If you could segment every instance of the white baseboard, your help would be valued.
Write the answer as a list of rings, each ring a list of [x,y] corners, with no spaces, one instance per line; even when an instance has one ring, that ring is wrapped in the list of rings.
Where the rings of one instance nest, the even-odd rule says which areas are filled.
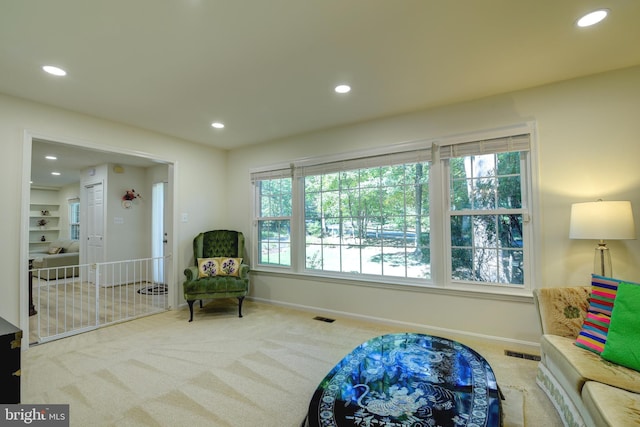
[[[331,315],[385,325],[397,327],[404,327],[415,330],[421,330],[432,335],[442,334],[454,338],[458,337],[478,340],[489,341],[497,345],[502,345],[506,348],[510,346],[525,347],[529,347],[534,351],[539,350],[540,346],[539,342],[532,342],[476,333],[472,332],[451,329],[390,319],[325,309],[318,307],[297,304],[254,297],[247,296],[247,299],[266,304],[296,309],[310,312],[326,316]]]

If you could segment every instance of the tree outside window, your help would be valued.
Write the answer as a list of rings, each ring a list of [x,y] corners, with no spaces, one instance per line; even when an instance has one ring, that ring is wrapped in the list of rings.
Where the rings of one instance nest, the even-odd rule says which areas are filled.
[[[380,277],[399,284],[441,286],[492,285],[526,289],[531,276],[526,270],[531,263],[531,229],[528,225],[531,189],[530,133],[522,133],[489,139],[430,146],[417,144],[414,150],[369,155],[360,152],[358,157],[327,161],[308,159],[288,169],[252,174],[255,191],[257,267],[283,267],[297,273],[380,281]]]

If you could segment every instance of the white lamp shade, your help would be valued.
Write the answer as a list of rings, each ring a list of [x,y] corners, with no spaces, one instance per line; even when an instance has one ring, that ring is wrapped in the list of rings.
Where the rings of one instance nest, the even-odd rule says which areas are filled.
[[[570,222],[570,238],[575,239],[614,240],[635,239],[636,237],[632,208],[630,201],[598,201],[596,202],[589,202],[572,204]]]

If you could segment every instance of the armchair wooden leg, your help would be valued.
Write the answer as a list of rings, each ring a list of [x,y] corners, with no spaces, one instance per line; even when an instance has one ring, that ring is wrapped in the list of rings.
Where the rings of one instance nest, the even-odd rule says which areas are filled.
[[[245,297],[243,296],[239,297],[238,296],[239,304],[239,317],[242,318],[242,307],[243,301]]]
[[[195,301],[196,300],[189,300],[187,301],[189,306],[190,311],[190,315],[189,322],[192,322],[193,318],[193,305]]]

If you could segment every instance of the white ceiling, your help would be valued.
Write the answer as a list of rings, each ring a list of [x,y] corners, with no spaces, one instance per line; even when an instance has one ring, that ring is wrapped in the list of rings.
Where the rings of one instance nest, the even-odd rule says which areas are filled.
[[[160,163],[144,157],[101,151],[93,149],[86,149],[76,146],[40,140],[33,140],[31,158],[31,188],[60,188],[66,185],[80,182],[81,171],[86,168],[110,163],[124,167],[132,166],[145,168],[154,166]],[[47,156],[55,156],[55,160],[46,159]],[[57,171],[60,175],[55,176],[51,173]]]
[[[619,68],[640,64],[640,0],[203,0],[120,0],[98,1],[74,0],[0,0],[0,92],[226,149],[342,125],[473,99]],[[573,24],[581,14],[604,6],[612,10],[608,18],[596,27],[579,29]],[[69,72],[65,78],[49,76],[40,70],[46,64],[61,66]],[[333,93],[334,85],[345,82],[354,88],[347,96]],[[218,131],[210,126],[211,121],[224,121],[226,128]]]

